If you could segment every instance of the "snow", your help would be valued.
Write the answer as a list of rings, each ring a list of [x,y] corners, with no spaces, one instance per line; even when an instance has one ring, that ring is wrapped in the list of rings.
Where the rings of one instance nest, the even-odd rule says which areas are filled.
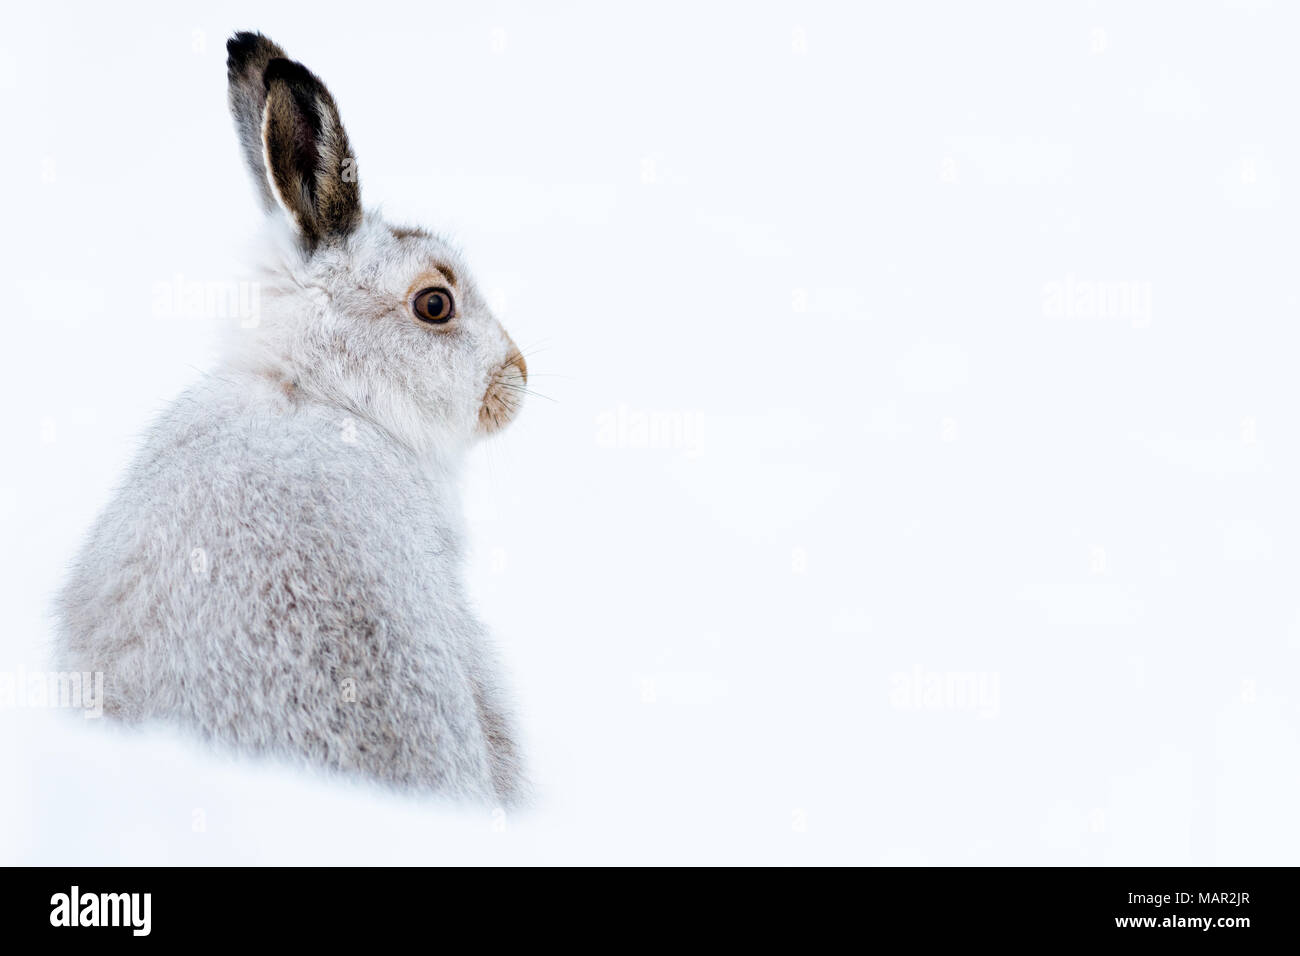
[[[477,457],[468,483],[473,592],[499,640],[517,695],[539,802],[507,816],[213,752],[165,728],[125,729],[54,708],[0,708],[0,863],[851,863],[1278,864],[1297,860],[1300,615],[1296,341],[1300,127],[1291,122],[1296,12],[1281,5],[1009,6],[1002,16],[962,5],[716,4],[577,5],[315,4],[310,18],[265,1],[191,7],[153,2],[129,19],[108,6],[15,8],[0,47],[0,100],[10,133],[0,166],[9,194],[0,265],[9,306],[0,390],[8,418],[0,490],[1,672],[47,668],[50,594],[153,414],[212,360],[225,318],[157,313],[177,283],[237,282],[256,212],[225,111],[224,35],[237,28],[266,31],[330,84],[357,150],[365,201],[456,235],[528,361],[539,398]],[[1095,293],[1128,290],[1107,315]]]

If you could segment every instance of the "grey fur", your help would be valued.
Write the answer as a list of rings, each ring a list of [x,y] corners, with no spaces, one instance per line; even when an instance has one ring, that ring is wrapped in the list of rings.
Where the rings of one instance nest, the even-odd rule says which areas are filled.
[[[261,326],[209,376],[178,398],[153,426],[112,501],[93,527],[57,600],[60,668],[105,674],[105,712],[131,721],[162,719],[195,729],[213,740],[258,753],[285,755],[423,790],[502,803],[518,802],[523,792],[517,744],[490,647],[460,585],[464,538],[457,488],[463,455],[476,436],[503,426],[515,413],[526,367],[451,248],[419,230],[395,230],[369,214],[347,234],[324,239],[308,236],[272,193],[277,228],[287,237],[269,263]],[[410,287],[444,282],[455,291],[458,315],[447,330],[425,328],[409,314]],[[231,68],[231,104],[241,139],[247,126],[246,71]]]
[[[263,76],[270,60],[285,57],[285,52],[273,42],[259,33],[237,33],[228,43],[228,93],[229,105],[247,167],[265,211],[274,212],[277,206],[265,169],[262,145],[262,125],[267,91]]]

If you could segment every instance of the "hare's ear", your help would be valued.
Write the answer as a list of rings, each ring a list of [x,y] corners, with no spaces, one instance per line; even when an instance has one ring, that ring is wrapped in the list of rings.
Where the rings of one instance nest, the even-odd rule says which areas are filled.
[[[301,64],[284,58],[280,49],[264,37],[241,34],[229,43],[231,100],[242,140],[247,123],[238,110],[259,104],[257,90],[246,85],[260,72],[261,87],[256,156],[245,139],[246,162],[267,189],[262,199],[271,208],[282,208],[309,249],[328,239],[345,236],[360,224],[362,213],[355,161],[335,104],[324,84]]]

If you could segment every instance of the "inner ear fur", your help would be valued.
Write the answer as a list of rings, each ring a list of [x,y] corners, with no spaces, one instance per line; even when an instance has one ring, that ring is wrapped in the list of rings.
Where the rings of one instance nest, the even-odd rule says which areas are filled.
[[[265,163],[274,194],[309,245],[350,233],[362,220],[361,200],[355,160],[335,103],[324,84],[302,64],[281,57],[269,60],[264,73],[266,95],[262,133]]]

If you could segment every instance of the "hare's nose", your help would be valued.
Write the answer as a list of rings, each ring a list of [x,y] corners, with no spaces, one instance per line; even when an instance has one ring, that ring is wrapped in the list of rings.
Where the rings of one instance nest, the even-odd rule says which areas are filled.
[[[512,349],[506,360],[505,365],[512,365],[517,368],[524,384],[527,384],[527,364],[522,354],[512,343]]]

